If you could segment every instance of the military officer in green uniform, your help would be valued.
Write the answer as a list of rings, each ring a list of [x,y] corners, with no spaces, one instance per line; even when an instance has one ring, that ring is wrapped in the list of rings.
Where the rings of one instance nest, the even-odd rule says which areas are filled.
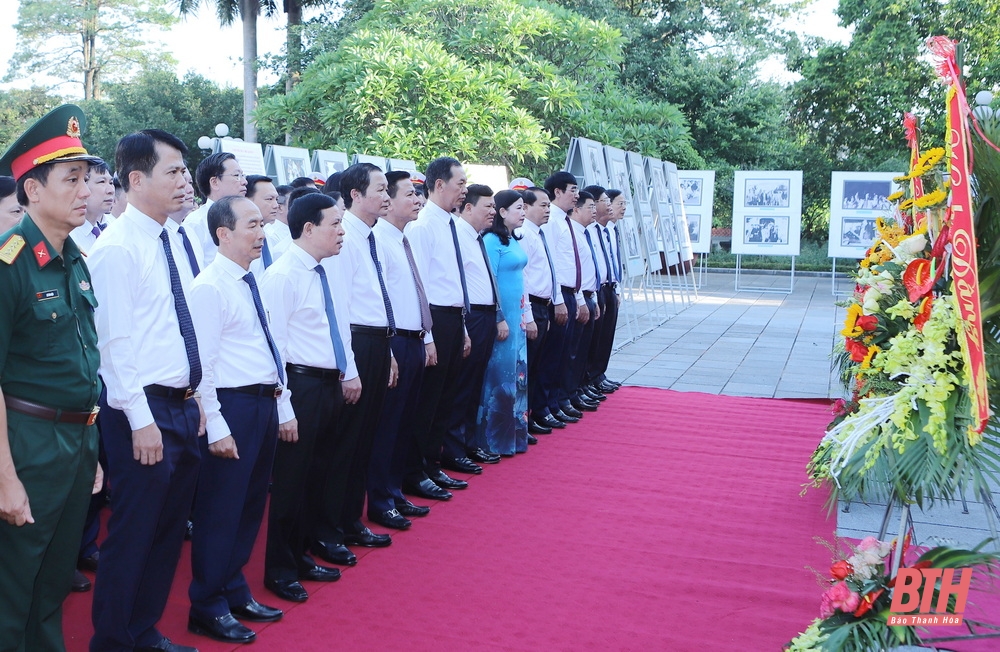
[[[97,374],[100,360],[93,314],[96,302],[85,260],[68,233],[83,223],[89,191],[86,180],[91,160],[79,137],[84,115],[77,106],[63,105],[39,120],[0,158],[0,174],[14,174],[19,202],[28,209],[18,225],[0,235],[0,652],[64,650],[61,604],[70,589],[90,494],[101,481],[97,460],[98,440],[95,419],[101,384]]]

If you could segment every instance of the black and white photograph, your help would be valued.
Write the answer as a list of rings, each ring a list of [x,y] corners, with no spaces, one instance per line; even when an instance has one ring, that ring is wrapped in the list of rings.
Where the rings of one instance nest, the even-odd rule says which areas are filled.
[[[348,158],[346,153],[323,150],[314,150],[312,158],[312,169],[322,173],[325,179],[337,172],[341,172],[348,167]]]
[[[331,176],[337,172],[342,172],[345,168],[343,162],[327,160],[323,162],[324,167],[323,170],[323,174],[327,177]]]
[[[698,214],[693,214],[689,213],[686,215],[687,219],[687,224],[690,241],[693,244],[697,244],[700,242],[701,220],[701,216]]]
[[[744,243],[750,244],[773,245],[783,245],[788,243],[788,228],[789,218],[785,216],[744,216]]]
[[[744,206],[754,208],[765,207],[788,208],[790,204],[790,179],[747,179],[745,183]]]
[[[871,245],[876,236],[876,218],[852,217],[842,217],[841,245],[847,247],[855,247],[866,249]]]
[[[680,178],[680,185],[683,203],[686,207],[693,206],[701,206],[702,200],[702,180],[695,178]]]
[[[672,200],[664,177],[662,165],[660,161],[656,160],[655,163],[650,165],[651,175],[653,182],[653,187],[657,194],[657,202],[660,204],[670,204]]]
[[[303,160],[295,157],[282,157],[283,168],[285,176],[286,183],[299,177],[307,176]]]
[[[622,228],[622,232],[626,257],[630,259],[641,258],[640,248],[638,238],[635,227],[631,219],[627,218],[619,221],[618,226]]]
[[[636,202],[647,203],[650,201],[648,192],[648,188],[643,167],[640,163],[635,162],[631,165],[632,177],[632,181],[634,185]]]
[[[622,191],[627,194],[629,190],[628,172],[624,161],[613,159],[611,162],[611,187]]]
[[[892,182],[877,180],[844,180],[843,188],[842,208],[846,210],[872,210],[887,211],[891,209],[891,204],[887,198],[892,192]]]

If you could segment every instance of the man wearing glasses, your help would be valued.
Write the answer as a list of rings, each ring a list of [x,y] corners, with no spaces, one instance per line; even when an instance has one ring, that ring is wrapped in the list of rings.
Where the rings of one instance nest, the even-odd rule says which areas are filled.
[[[246,177],[234,154],[227,152],[219,152],[206,157],[198,166],[195,174],[196,188],[204,200],[202,205],[185,218],[183,225],[188,232],[194,232],[197,240],[203,247],[203,260],[205,267],[214,260],[218,247],[214,244],[209,231],[207,218],[208,210],[215,201],[230,196],[245,196],[247,185]]]

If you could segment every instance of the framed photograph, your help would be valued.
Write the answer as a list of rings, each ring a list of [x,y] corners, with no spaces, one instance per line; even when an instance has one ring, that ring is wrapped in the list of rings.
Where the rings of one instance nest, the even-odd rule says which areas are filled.
[[[903,174],[892,172],[833,172],[831,176],[831,207],[828,249],[828,256],[835,258],[862,258],[877,236],[875,221],[879,216],[888,217],[892,215],[893,208],[887,197],[900,188],[892,179]]]
[[[640,230],[639,217],[636,205],[632,197],[626,156],[626,152],[618,148],[607,146],[603,146],[603,154],[606,166],[610,176],[608,188],[621,190],[626,200],[625,214],[616,226],[621,230],[623,254],[628,274],[630,278],[644,275],[646,268],[645,250],[640,237]]]
[[[218,140],[220,152],[229,152],[235,155],[244,173],[248,175],[254,174],[261,175],[267,175],[264,157],[262,153],[261,145],[257,143],[253,143],[227,138],[222,138]]]
[[[312,160],[312,169],[327,178],[337,172],[342,172],[349,166],[349,160],[346,153],[323,150],[314,150]]]
[[[486,185],[495,193],[508,188],[509,184],[507,167],[502,165],[498,166],[492,165],[483,165],[467,163],[463,163],[463,167],[467,175],[469,185],[474,183]]]
[[[678,170],[678,180],[679,192],[684,208],[693,253],[707,254],[711,252],[711,233],[714,211],[714,200],[715,170]],[[697,238],[693,237],[695,233],[699,234]],[[697,227],[692,226],[697,221]]]
[[[688,219],[681,197],[679,173],[676,164],[668,161],[663,161],[662,166],[671,203],[674,234],[678,241],[681,254],[681,260],[687,261],[694,259],[694,253],[689,236]]]
[[[352,164],[363,163],[369,163],[377,166],[380,170],[385,171],[387,168],[387,159],[384,157],[374,156],[363,154],[354,154],[352,158]]]
[[[577,137],[572,139],[568,152],[565,169],[574,175],[578,180],[578,184],[581,188],[587,185],[596,184],[607,188],[609,179],[602,143],[590,139]]]
[[[406,171],[412,174],[417,172],[415,161],[390,158],[388,161],[388,167],[390,171]]]
[[[734,187],[732,231],[733,235],[732,252],[738,254],[779,255],[798,256],[800,250],[802,191],[802,171],[736,171],[734,177]]]
[[[311,177],[312,168],[308,149],[275,145],[267,145],[265,153],[265,161],[269,176],[275,180],[276,185],[286,185],[296,178],[301,177]]]

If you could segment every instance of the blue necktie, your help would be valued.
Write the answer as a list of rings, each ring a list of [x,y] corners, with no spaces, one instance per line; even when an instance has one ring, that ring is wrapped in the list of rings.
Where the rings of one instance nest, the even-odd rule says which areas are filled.
[[[283,366],[281,363],[280,355],[269,331],[267,320],[255,279],[252,273],[250,271],[241,278],[249,285],[257,315],[262,327],[270,350],[276,366],[279,379],[282,385],[286,384]]]
[[[455,223],[453,218],[449,218],[449,223],[456,255],[463,295],[464,309],[464,314],[468,314],[470,310],[470,304],[466,279],[464,269],[464,265],[460,249]]]
[[[383,276],[382,269],[377,253],[374,233],[370,231],[368,235],[368,240],[370,248],[370,253],[375,266],[388,322],[388,326],[390,330],[395,330],[395,322],[393,313]]]
[[[191,242],[186,233],[183,226],[179,226],[178,231],[182,238],[183,243],[189,262],[193,276],[197,277],[200,272],[200,270]]]
[[[550,298],[554,303],[557,295],[555,294],[559,291],[553,262],[551,257],[551,253],[549,249],[544,231],[539,230],[539,234],[542,241],[551,275],[552,287],[552,293]]]
[[[273,263],[273,259],[270,251],[266,237],[263,241],[262,254],[262,259],[265,270]]]
[[[616,245],[615,249],[616,265],[616,271],[619,282],[621,279],[621,273],[623,269],[621,258],[622,243],[620,230],[616,223]]]
[[[602,232],[603,227],[598,227],[599,242],[605,262],[607,272],[605,281],[609,283],[615,281],[612,277],[612,266],[608,254],[607,247],[605,246],[604,235]],[[610,246],[610,241],[607,245]]]
[[[322,265],[317,265],[314,269],[320,276],[324,299],[324,305],[329,324],[330,334],[333,346],[338,370],[343,374],[346,370],[347,363],[345,349],[339,331],[337,319],[333,304],[331,291],[329,286],[325,269]]]
[[[101,235],[102,231],[102,230],[99,225],[95,224],[92,229],[91,232],[95,239],[99,237]]]
[[[600,278],[599,268],[596,256],[596,253],[592,243],[592,240],[589,229],[584,229],[584,234],[591,252],[594,266],[595,270],[595,280],[599,287],[601,276]]]
[[[190,369],[190,385],[191,389],[197,389],[202,378],[202,371],[196,336],[191,316],[186,301],[177,268],[170,247],[168,231],[164,227],[161,231],[160,235],[168,266],[172,294],[174,298],[175,310],[178,319],[180,331],[183,339]]]

